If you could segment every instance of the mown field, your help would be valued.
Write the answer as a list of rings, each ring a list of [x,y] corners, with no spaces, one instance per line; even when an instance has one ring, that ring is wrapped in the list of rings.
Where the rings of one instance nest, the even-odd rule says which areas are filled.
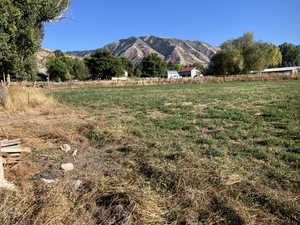
[[[102,88],[65,90],[56,91],[54,95],[59,101],[74,107],[84,107],[93,115],[101,117],[105,122],[105,126],[101,127],[93,126],[83,132],[94,148],[111,153],[111,158],[119,167],[113,175],[129,182],[138,189],[151,191],[159,200],[158,206],[162,208],[162,219],[159,224],[300,224],[300,175],[299,171],[300,155],[300,81],[269,81],[267,82],[237,82],[217,84],[212,83],[162,86]]]

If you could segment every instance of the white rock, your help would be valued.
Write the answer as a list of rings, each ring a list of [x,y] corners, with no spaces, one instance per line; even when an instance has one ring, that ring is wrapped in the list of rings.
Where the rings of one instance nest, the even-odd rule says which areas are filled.
[[[78,155],[77,154],[78,150],[77,149],[75,150],[74,151],[72,155],[74,158]]]
[[[70,150],[71,152],[71,146],[69,144],[65,144],[61,146],[60,145],[60,149],[65,152],[68,153]]]
[[[1,188],[12,191],[17,191],[17,187],[13,184],[5,180],[0,180],[0,190]]]
[[[83,182],[80,180],[75,180],[73,183],[74,187],[76,191],[79,190],[82,185]]]
[[[65,163],[61,165],[61,169],[62,169],[66,172],[74,170],[74,165],[71,163]]]
[[[49,179],[41,178],[42,181],[48,184],[54,183],[58,181],[57,179]]]

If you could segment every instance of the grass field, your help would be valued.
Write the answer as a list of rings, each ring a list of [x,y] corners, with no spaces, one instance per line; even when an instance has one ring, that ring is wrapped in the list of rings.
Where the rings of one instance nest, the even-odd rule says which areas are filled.
[[[0,224],[7,225],[138,225],[245,225],[268,224],[277,225],[300,224],[300,80],[283,81],[266,81],[184,84],[152,86],[106,87],[50,90],[54,99],[44,96],[41,100],[42,105],[28,105],[29,110],[16,113],[0,108],[0,139],[10,139],[21,138],[25,146],[31,147],[33,152],[17,165],[6,168],[5,175],[7,179],[17,185],[19,192],[0,191]],[[46,183],[39,179],[32,179],[39,173],[54,175],[57,179],[52,183]],[[75,170],[65,173],[60,169],[61,163],[74,163]],[[72,151],[67,154],[59,149],[62,144],[70,144]]]
[[[100,88],[91,89],[61,90],[54,93],[55,97],[60,101],[71,106],[85,108],[93,115],[101,117],[105,122],[104,127],[91,126],[82,131],[96,149],[108,152],[119,169],[112,175],[126,180],[140,190],[149,190],[160,199],[159,205],[162,209],[162,220],[160,224],[300,224],[300,175],[299,171],[300,155],[300,81],[269,81],[267,82],[237,82],[217,84],[196,84],[161,86]]]

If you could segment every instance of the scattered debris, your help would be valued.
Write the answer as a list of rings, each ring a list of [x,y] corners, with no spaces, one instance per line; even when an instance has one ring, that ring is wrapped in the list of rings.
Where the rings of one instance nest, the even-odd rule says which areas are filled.
[[[5,164],[16,164],[21,161],[22,155],[25,153],[31,153],[31,149],[30,148],[26,148],[21,146],[21,139],[9,140],[5,139],[7,140],[1,140],[0,143],[0,156],[2,156],[4,165]]]
[[[47,173],[39,173],[35,175],[32,178],[32,180],[40,180],[48,184],[53,183],[58,181],[57,177],[54,175]]]
[[[42,179],[56,179],[56,176],[52,174],[48,173],[39,173],[35,175],[31,178],[35,180]]]
[[[65,144],[61,146],[60,145],[60,149],[66,153],[69,153],[67,152],[71,151],[71,146],[69,144]]]
[[[61,169],[65,171],[66,172],[74,170],[74,165],[71,163],[65,163],[61,165]]]

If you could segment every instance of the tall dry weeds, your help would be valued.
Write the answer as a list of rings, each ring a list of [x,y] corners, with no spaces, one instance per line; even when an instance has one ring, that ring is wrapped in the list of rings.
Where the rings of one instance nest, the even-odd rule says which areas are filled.
[[[13,112],[23,112],[34,111],[34,109],[52,106],[56,104],[55,100],[51,97],[47,96],[43,90],[38,88],[32,88],[13,86],[8,88],[8,94],[6,99],[2,104],[2,105],[6,111]]]

